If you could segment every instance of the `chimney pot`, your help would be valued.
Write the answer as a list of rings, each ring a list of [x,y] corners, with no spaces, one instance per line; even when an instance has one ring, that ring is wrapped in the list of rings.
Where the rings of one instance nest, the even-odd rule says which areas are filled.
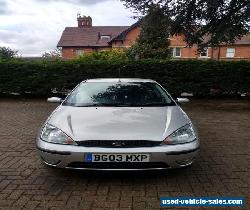
[[[86,17],[88,16],[83,16],[79,15],[77,16],[78,26],[80,28],[88,28],[92,27],[92,18],[90,16]]]

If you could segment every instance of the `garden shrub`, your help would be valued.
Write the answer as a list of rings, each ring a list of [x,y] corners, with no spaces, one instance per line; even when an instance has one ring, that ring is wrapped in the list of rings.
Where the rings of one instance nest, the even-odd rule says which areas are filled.
[[[18,93],[22,95],[43,96],[48,96],[52,95],[52,90],[56,90],[60,92],[71,89],[81,81],[92,78],[115,78],[119,77],[119,70],[122,78],[145,78],[155,80],[164,86],[169,92],[175,96],[179,96],[183,92],[191,92],[196,96],[207,96],[212,93],[219,95],[236,96],[241,93],[250,93],[250,62],[242,61],[199,61],[195,60],[177,61],[144,60],[136,61],[84,61],[80,60],[64,61],[27,61],[16,60],[12,61],[0,61],[0,95],[10,95],[14,93]]]

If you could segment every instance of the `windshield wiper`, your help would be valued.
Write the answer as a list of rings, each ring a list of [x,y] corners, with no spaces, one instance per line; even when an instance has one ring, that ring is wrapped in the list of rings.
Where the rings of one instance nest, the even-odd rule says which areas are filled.
[[[93,103],[95,104],[91,104],[77,105],[74,106],[78,107],[103,107],[108,106],[106,107],[111,107],[126,106],[124,104],[118,103]]]
[[[170,103],[149,103],[145,104],[141,104],[140,106],[145,107],[150,106],[148,107],[153,106],[151,107],[156,106],[168,106],[173,104]]]
[[[127,103],[129,104],[123,103],[95,103],[91,104],[86,104],[74,105],[72,106],[79,107],[152,107],[157,106],[155,107],[160,106],[170,106],[173,104],[169,103],[153,103],[141,104],[137,104]]]

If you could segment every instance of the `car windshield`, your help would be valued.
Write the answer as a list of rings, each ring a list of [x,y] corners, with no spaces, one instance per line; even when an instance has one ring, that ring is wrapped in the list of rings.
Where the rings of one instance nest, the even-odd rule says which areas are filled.
[[[67,98],[63,104],[63,105],[68,106],[84,107],[93,106],[154,106],[164,106],[175,105],[169,96],[157,83],[147,82],[119,82],[115,83],[107,82],[84,82],[79,85]]]

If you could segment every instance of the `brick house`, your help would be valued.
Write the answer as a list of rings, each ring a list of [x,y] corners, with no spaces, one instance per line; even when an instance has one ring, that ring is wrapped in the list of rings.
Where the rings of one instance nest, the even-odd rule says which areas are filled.
[[[112,38],[117,36],[125,30],[129,28],[129,26],[92,26],[92,18],[90,17],[83,16],[78,15],[77,22],[78,20],[78,27],[66,27],[57,46],[57,47],[61,47],[62,51],[62,55],[64,59],[71,59],[76,57],[85,53],[96,51],[108,50],[112,48],[112,45],[109,44],[109,42]]]
[[[140,20],[131,26],[93,26],[91,17],[82,16],[78,15],[77,19],[78,27],[66,27],[57,46],[62,49],[62,55],[64,59],[71,59],[83,54],[95,51],[109,50],[113,48],[127,48],[131,46],[136,40],[140,33]],[[209,47],[205,49],[202,53],[197,53],[197,46],[187,47],[186,43],[183,41],[183,37],[182,35],[170,37],[170,47],[172,50],[172,57],[175,59],[204,59],[227,60],[250,60],[250,33],[235,42],[234,44],[230,45],[221,45],[217,47]]]

